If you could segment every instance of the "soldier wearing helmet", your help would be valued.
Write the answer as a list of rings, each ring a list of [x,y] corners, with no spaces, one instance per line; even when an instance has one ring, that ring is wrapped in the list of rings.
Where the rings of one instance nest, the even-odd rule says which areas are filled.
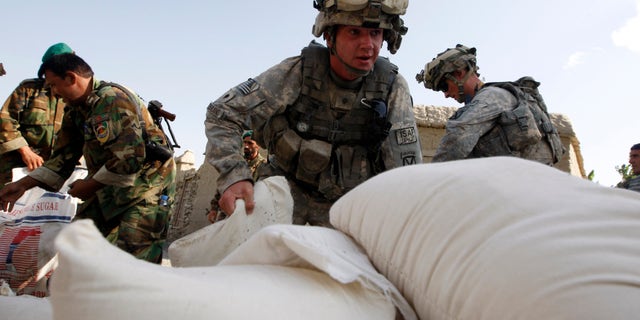
[[[455,48],[450,48],[439,54],[416,75],[416,80],[427,88],[436,91],[442,91],[447,98],[452,98],[465,105],[457,111],[447,122],[445,135],[440,142],[432,161],[437,162],[491,156],[515,156],[553,165],[563,156],[565,151],[557,132],[550,120],[543,100],[537,88],[540,84],[530,77],[524,77],[512,82],[484,83],[479,77],[475,48],[471,48],[458,44]]]
[[[449,49],[441,53],[430,62],[426,64],[425,68],[421,73],[416,76],[418,83],[423,82],[426,88],[436,91],[442,91],[447,98],[452,98],[461,103],[467,103],[472,99],[476,92],[484,84],[479,78],[478,68],[476,62],[476,49],[467,47],[459,44],[455,48]],[[449,81],[455,86],[449,90]]]
[[[378,54],[385,40],[390,53],[396,52],[407,29],[400,18],[408,6],[408,0],[316,0],[312,3],[319,12],[311,33],[317,37],[323,36],[327,46],[312,41],[299,55],[286,59],[279,64],[233,88],[208,106],[205,123],[208,145],[206,159],[220,174],[217,183],[220,207],[228,216],[234,212],[236,199],[244,199],[246,211],[250,214],[255,205],[253,197],[253,181],[250,170],[239,149],[242,132],[253,129],[253,139],[268,150],[268,163],[259,167],[259,179],[275,176],[284,176],[289,183],[294,203],[292,215],[292,223],[329,226],[329,208],[340,196],[374,175],[393,168],[423,162],[413,110],[413,105],[406,80],[399,74],[396,66]]]

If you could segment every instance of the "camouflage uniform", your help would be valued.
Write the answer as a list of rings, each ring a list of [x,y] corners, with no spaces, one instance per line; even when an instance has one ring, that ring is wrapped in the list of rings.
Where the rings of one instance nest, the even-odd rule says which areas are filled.
[[[622,182],[620,182],[617,186],[618,188],[622,188],[634,191],[636,191],[640,192],[640,175],[635,175]]]
[[[145,144],[136,106],[125,92],[110,86],[100,86],[101,82],[93,78],[92,83],[93,91],[84,103],[76,105],[70,105],[64,117],[61,130],[51,158],[41,167],[33,171],[30,176],[54,189],[59,189],[72,172],[77,160],[84,155],[88,171],[88,176],[105,185],[95,196],[80,205],[76,218],[90,218],[110,242],[141,259],[157,263],[161,261],[163,244],[165,243],[168,226],[170,206],[159,206],[160,195],[167,195],[169,204],[173,202],[175,191],[175,164],[172,158],[163,163],[159,161],[145,161]],[[149,139],[158,143],[166,145],[166,140],[161,130],[154,124],[150,115],[141,99],[134,97],[140,106]]]
[[[55,133],[60,129],[65,105],[62,99],[56,98],[45,84],[43,79],[27,79],[22,82],[12,93],[5,102],[0,113],[0,188],[5,184],[12,181],[12,169],[18,167],[26,167],[24,163],[18,149],[25,146],[30,146],[34,152],[38,154],[45,160],[50,157],[55,138]]]
[[[512,152],[507,144],[503,131],[498,123],[500,117],[503,112],[513,110],[518,104],[517,98],[507,90],[500,88],[487,86],[480,89],[469,103],[458,109],[454,115],[449,119],[446,125],[446,132],[439,145],[433,158],[432,162],[438,162],[471,158],[495,156],[514,156],[537,161],[547,164],[553,164],[553,155],[551,147],[547,141],[543,139],[520,152],[516,153]]]
[[[255,158],[251,160],[247,160],[248,165],[252,173],[253,180],[256,181],[258,180],[258,169],[260,165],[267,162],[267,159],[260,154],[259,152]]]
[[[258,76],[237,86],[209,105],[205,125],[209,144],[206,159],[220,174],[218,181],[218,191],[221,195],[229,186],[239,181],[251,180],[252,174],[243,157],[238,142],[244,130],[253,129],[255,140],[269,151],[269,162],[260,169],[261,177],[283,175],[289,182],[294,202],[293,223],[330,226],[328,212],[331,205],[340,195],[359,183],[382,171],[409,164],[422,163],[422,158],[412,101],[406,80],[398,73],[389,87],[386,99],[388,110],[386,118],[391,125],[388,136],[378,145],[375,151],[369,148],[366,155],[360,154],[365,160],[354,156],[347,166],[354,164],[346,170],[333,166],[344,147],[362,147],[360,143],[342,144],[318,136],[306,135],[301,132],[302,123],[291,123],[292,108],[302,101],[310,101],[303,93],[303,69],[305,62],[302,55],[289,58]],[[283,137],[274,131],[279,124],[285,124],[284,130],[294,130],[302,136],[303,143],[328,142],[331,147],[331,163],[318,176],[351,177],[351,185],[341,188],[332,196],[321,191],[319,186],[299,179],[296,171],[300,166],[286,167],[279,159],[289,157],[283,156],[282,147],[274,137]],[[354,82],[339,82],[327,70],[316,83],[322,84],[324,91],[319,93],[323,98],[331,99],[331,113],[349,113],[365,112],[360,102],[362,97],[364,84],[372,80],[374,72]],[[326,61],[316,61],[316,65],[329,64],[328,51],[323,45]],[[331,121],[334,126],[339,125],[339,119]],[[335,132],[349,136],[349,131]]]

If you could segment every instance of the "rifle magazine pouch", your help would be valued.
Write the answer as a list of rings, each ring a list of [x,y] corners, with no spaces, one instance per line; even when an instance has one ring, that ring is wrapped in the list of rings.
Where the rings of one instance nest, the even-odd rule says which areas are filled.
[[[339,184],[343,187],[345,192],[353,188],[370,177],[372,176],[372,167],[368,158],[368,153],[366,148],[361,146],[350,146],[344,145],[339,147],[336,153],[337,164],[339,165],[338,171],[339,173]]]
[[[293,162],[300,149],[301,142],[303,141],[300,136],[292,130],[286,130],[278,139],[275,144],[275,148],[276,162],[281,168],[287,172],[292,172],[293,168]]]
[[[318,185],[318,175],[329,167],[331,158],[332,144],[319,140],[312,139],[314,140],[302,140],[300,146],[300,150],[296,174],[296,178],[304,182],[314,185]]]
[[[510,148],[509,144],[507,139],[506,132],[502,126],[496,125],[488,132],[479,139],[477,143],[472,152],[474,157],[503,156],[513,156],[514,154]]]

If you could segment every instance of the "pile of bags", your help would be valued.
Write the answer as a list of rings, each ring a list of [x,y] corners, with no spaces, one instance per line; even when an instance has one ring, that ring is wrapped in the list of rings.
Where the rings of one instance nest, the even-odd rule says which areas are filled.
[[[331,222],[336,229],[291,225],[285,209],[292,204],[284,179],[275,177],[256,183],[255,196],[272,200],[247,217],[239,201],[238,211],[227,220],[207,227],[172,243],[169,252],[173,268],[142,262],[106,242],[90,221],[77,221],[63,229],[55,241],[60,263],[50,281],[51,297],[38,301],[49,313],[23,315],[19,318],[62,319],[166,319],[173,318],[200,319],[634,319],[640,312],[640,193],[604,187],[532,161],[498,157],[401,167],[378,175],[346,194],[331,208]],[[20,297],[0,297],[0,313],[7,309],[5,304]]]

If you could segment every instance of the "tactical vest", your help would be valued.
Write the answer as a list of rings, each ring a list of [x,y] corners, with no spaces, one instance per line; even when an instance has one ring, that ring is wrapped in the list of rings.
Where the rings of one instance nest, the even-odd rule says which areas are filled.
[[[503,112],[499,118],[498,123],[501,127],[508,146],[511,151],[517,153],[523,153],[529,147],[539,142],[543,139],[549,144],[552,154],[551,162],[554,164],[558,162],[564,154],[565,151],[557,131],[550,120],[545,103],[537,88],[540,84],[530,77],[523,77],[513,82],[498,82],[485,84],[485,86],[494,86],[502,88],[508,91],[516,97],[518,101],[517,107],[512,110]]]
[[[382,166],[378,160],[380,145],[388,133],[391,124],[386,120],[388,94],[397,74],[397,67],[384,58],[379,58],[370,74],[364,77],[359,90],[340,89],[332,90],[333,81],[330,75],[329,52],[326,47],[313,42],[302,50],[302,84],[301,93],[295,103],[288,107],[284,115],[271,119],[265,131],[274,162],[291,177],[302,183],[312,190],[320,192],[327,199],[334,200],[363,181],[383,170]],[[384,108],[372,108],[373,101],[383,103]]]

